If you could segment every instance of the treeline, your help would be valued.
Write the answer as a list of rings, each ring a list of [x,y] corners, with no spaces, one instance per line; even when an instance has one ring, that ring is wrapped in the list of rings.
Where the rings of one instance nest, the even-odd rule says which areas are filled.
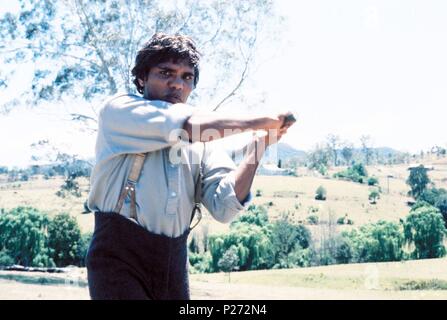
[[[65,213],[62,213],[52,217],[31,207],[18,207],[9,211],[2,209],[0,213],[0,266],[4,266],[19,265],[27,267],[64,267],[70,265],[81,266],[85,266],[85,258],[92,234],[82,234],[75,218]]]
[[[359,228],[340,233],[330,232],[314,239],[308,227],[301,223],[295,223],[291,215],[283,213],[280,218],[273,222],[269,222],[267,211],[263,206],[250,206],[246,212],[231,223],[229,232],[218,235],[206,236],[199,240],[197,236],[192,238],[189,245],[190,253],[189,258],[192,272],[204,272],[235,271],[317,266],[323,265],[349,263],[396,261],[412,259],[436,258],[444,256],[446,252],[443,242],[447,233],[441,213],[438,209],[428,204],[419,202],[415,205],[406,219],[396,222],[381,221],[364,225]]]
[[[14,168],[10,169],[4,166],[0,166],[0,174],[6,175],[7,182],[28,181],[34,176],[42,176],[47,179],[57,176],[61,176],[68,177],[72,176],[79,177],[90,177],[92,166],[88,161],[80,159],[68,159],[68,154],[66,159],[61,159],[53,164],[41,165],[33,165],[26,168]]]
[[[374,147],[372,137],[365,135],[361,137],[359,146],[355,147],[351,141],[343,140],[337,135],[331,134],[327,136],[326,140],[319,143],[303,157],[299,158],[294,157],[281,161],[282,167],[295,168],[299,166],[304,166],[317,171],[326,176],[327,171],[330,167],[345,166],[349,166],[355,163],[362,163],[365,165],[382,165],[407,164],[413,161],[419,161],[424,159],[428,156],[445,157],[447,154],[446,148],[439,146],[433,146],[430,150],[422,151],[417,154],[413,154],[397,151],[390,148],[380,148]]]

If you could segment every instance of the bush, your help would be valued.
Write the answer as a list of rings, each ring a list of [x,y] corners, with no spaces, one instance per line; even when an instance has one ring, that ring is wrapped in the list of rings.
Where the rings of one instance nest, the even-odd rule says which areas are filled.
[[[262,227],[268,224],[268,213],[265,207],[262,206],[250,205],[245,213],[239,215],[236,219],[231,222],[230,226],[233,226],[240,223],[245,223],[257,225],[261,227]]]
[[[380,193],[376,190],[372,190],[369,195],[368,198],[370,200],[371,204],[375,204],[377,203],[377,199],[381,198],[380,197]]]
[[[189,258],[189,262],[191,267],[190,270],[191,273],[208,273],[213,271],[212,266],[212,259],[211,255],[209,251],[202,253],[192,253],[190,252],[188,256]]]
[[[258,197],[262,197],[262,190],[261,189],[257,189],[256,191],[256,195],[254,196]]]
[[[347,180],[363,184],[365,180],[368,175],[366,169],[362,163],[357,163],[359,164],[354,164],[346,170],[339,172],[334,174],[334,178],[338,178]]]
[[[369,186],[373,186],[378,185],[378,179],[375,177],[370,177],[367,182]]]
[[[412,209],[405,222],[404,226],[405,242],[414,244],[414,249],[411,254],[411,258],[420,259],[437,258],[446,255],[446,250],[443,244],[444,238],[447,232],[440,212],[437,208],[430,206],[421,206],[416,209]]]
[[[325,201],[326,199],[327,193],[326,189],[322,186],[319,186],[316,191],[315,199]]]
[[[349,225],[353,225],[354,224],[353,220],[349,219],[346,214],[344,217],[341,217],[337,219],[337,224],[341,225],[345,225],[345,224]]]
[[[3,267],[14,265],[14,260],[8,252],[8,251],[4,249],[0,251],[0,266]]]
[[[319,222],[319,217],[316,215],[309,215],[306,219],[308,223],[309,224],[313,225],[317,225]]]

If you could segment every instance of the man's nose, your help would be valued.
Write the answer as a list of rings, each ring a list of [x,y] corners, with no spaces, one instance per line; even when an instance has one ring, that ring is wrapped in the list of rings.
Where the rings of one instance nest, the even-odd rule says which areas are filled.
[[[181,90],[183,87],[183,79],[182,81],[181,77],[173,77],[169,83],[168,83],[171,88],[177,90]]]

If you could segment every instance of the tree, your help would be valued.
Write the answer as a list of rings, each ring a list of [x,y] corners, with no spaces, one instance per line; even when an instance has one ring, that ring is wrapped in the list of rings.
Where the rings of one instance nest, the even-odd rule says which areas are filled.
[[[444,224],[441,214],[437,208],[430,206],[421,206],[416,209],[412,209],[405,222],[404,226],[405,242],[414,244],[414,249],[410,256],[416,259],[421,259],[436,258],[444,256],[446,254],[446,250],[443,244],[447,231]]]
[[[353,157],[353,148],[352,144],[346,143],[345,143],[342,149],[341,154],[343,158],[345,161],[346,165],[350,165]]]
[[[122,0],[97,1],[89,0],[58,1],[54,0],[21,0],[19,13],[6,13],[0,20],[0,34],[2,65],[13,65],[32,61],[36,67],[30,90],[24,90],[21,96],[15,97],[4,106],[9,109],[20,102],[29,105],[37,105],[43,100],[63,100],[67,98],[85,99],[88,103],[121,90],[134,91],[130,72],[137,50],[154,32],[180,33],[189,35],[196,41],[201,51],[205,53],[203,65],[209,64],[218,67],[212,72],[215,76],[209,87],[197,89],[207,94],[200,95],[206,104],[213,100],[216,109],[238,95],[248,78],[251,68],[256,66],[256,56],[259,44],[265,41],[271,41],[278,37],[281,19],[275,13],[273,0],[225,1],[205,1],[183,0],[170,5],[161,0],[140,0],[136,1]],[[92,103],[93,110],[88,114],[73,113],[72,118],[96,124],[96,109]],[[6,87],[8,81],[14,74],[13,68],[2,68],[0,87]],[[219,83],[219,93],[215,92]],[[196,100],[198,91],[192,98]]]
[[[352,257],[354,262],[373,262],[400,261],[403,257],[403,249],[404,237],[400,225],[394,222],[380,221],[378,222],[361,226],[359,230],[354,230],[349,233],[344,233],[343,237],[347,238],[347,241],[350,245],[352,250]]]
[[[218,264],[219,268],[224,271],[228,273],[228,277],[230,283],[230,277],[231,271],[236,270],[239,263],[239,259],[236,246],[232,245],[223,255],[222,258],[219,259]]]
[[[360,139],[362,148],[362,152],[363,152],[366,165],[370,165],[372,154],[372,141],[370,136],[368,135],[362,135]]]
[[[54,263],[50,257],[51,252],[48,246],[48,239],[46,233],[49,223],[49,219],[47,215],[31,207],[18,207],[0,215],[0,249],[12,258],[15,264],[19,264],[27,267],[31,266],[35,267],[54,266]]]
[[[314,169],[321,173],[322,175],[326,175],[329,164],[331,158],[331,154],[330,150],[326,147],[325,146],[321,146],[317,144],[313,150],[307,155],[307,167],[310,169]]]
[[[371,202],[371,204],[375,204],[377,203],[377,199],[381,198],[380,197],[380,193],[376,190],[372,190],[370,193],[368,198]]]
[[[300,251],[309,247],[311,239],[311,233],[304,225],[300,224],[296,225],[291,222],[288,214],[282,213],[279,219],[278,219],[273,223],[270,235],[273,251],[273,259],[275,262],[275,267],[282,268],[287,268],[297,266],[304,266],[300,263],[305,261],[295,260],[295,251]]]
[[[337,166],[338,164],[338,150],[340,142],[340,138],[338,135],[330,134],[327,138],[327,143],[328,147],[332,154],[332,158],[334,166]]]
[[[50,222],[48,228],[48,245],[52,250],[51,256],[53,260],[58,267],[63,267],[69,265],[79,265],[82,258],[78,256],[80,249],[83,245],[81,232],[76,219],[65,213],[63,213],[55,216]]]
[[[415,167],[408,169],[410,170],[410,174],[406,182],[410,187],[411,189],[409,193],[412,196],[417,200],[422,193],[423,193],[427,186],[430,182],[427,172],[429,170],[422,165],[417,166],[419,167]]]

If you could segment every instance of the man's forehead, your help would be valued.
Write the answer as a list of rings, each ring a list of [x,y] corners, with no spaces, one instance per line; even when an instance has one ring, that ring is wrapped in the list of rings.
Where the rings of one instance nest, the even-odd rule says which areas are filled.
[[[175,61],[171,59],[171,60],[163,62],[158,63],[156,66],[156,67],[161,68],[169,68],[169,69],[185,71],[189,72],[194,73],[194,68],[185,60],[177,60]]]

